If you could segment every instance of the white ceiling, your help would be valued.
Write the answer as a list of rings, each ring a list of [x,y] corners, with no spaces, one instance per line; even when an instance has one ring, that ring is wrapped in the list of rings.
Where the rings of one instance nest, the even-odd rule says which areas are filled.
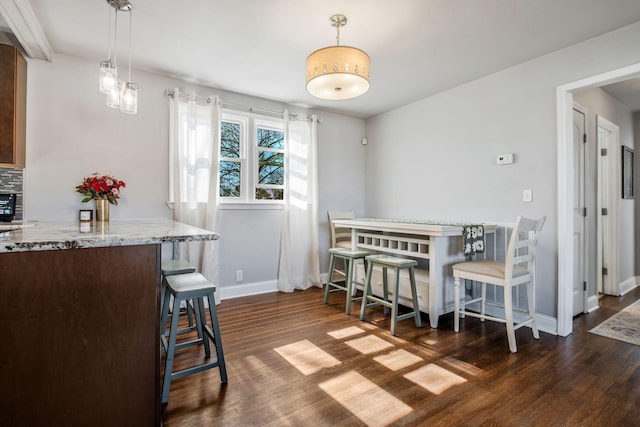
[[[640,1],[635,0],[189,0],[131,0],[133,7],[133,64],[135,68],[180,78],[191,82],[294,104],[365,118],[420,99],[536,57],[602,34],[640,20]],[[106,0],[29,0],[54,52],[91,59],[96,62],[106,59],[109,6]],[[313,98],[305,90],[305,60],[308,54],[319,48],[335,44],[336,30],[329,25],[329,17],[337,13],[346,14],[349,23],[341,31],[341,44],[364,49],[371,56],[371,90],[361,97],[344,101],[324,101]],[[122,69],[126,63],[128,15],[120,12],[120,26],[118,64]]]

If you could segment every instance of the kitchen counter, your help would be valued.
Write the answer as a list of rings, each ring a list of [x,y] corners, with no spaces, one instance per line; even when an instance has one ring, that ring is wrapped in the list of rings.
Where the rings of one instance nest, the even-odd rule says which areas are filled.
[[[12,224],[0,223],[0,253],[8,252],[34,251],[138,245],[183,241],[214,240],[220,238],[217,233],[209,231],[167,219],[137,219],[133,220],[114,220],[106,222],[81,223],[77,221],[29,222]]]
[[[20,425],[161,426],[160,310],[161,243],[219,239],[217,233],[165,219],[141,219],[91,223],[67,222],[41,222],[21,224],[17,230],[6,231],[18,224],[4,224],[0,229],[0,322],[4,331],[0,356],[0,397],[3,425]]]

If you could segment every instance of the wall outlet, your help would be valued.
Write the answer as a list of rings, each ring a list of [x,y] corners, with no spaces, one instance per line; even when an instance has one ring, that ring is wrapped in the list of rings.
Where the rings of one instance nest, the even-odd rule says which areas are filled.
[[[236,273],[236,280],[237,282],[241,282],[243,279],[243,271],[241,270],[237,270]]]

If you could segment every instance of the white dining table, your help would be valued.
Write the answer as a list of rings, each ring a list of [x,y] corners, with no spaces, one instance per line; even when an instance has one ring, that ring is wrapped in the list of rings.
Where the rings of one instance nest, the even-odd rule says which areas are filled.
[[[453,311],[453,288],[452,265],[465,260],[463,252],[463,227],[468,224],[439,221],[418,221],[366,218],[340,219],[334,220],[336,227],[350,228],[352,235],[352,250],[361,249],[404,257],[428,260],[427,275],[428,297],[420,302],[420,310],[429,314],[430,327],[437,328],[439,316]],[[496,224],[470,223],[468,225],[483,225],[485,234],[495,234]],[[484,253],[478,256],[487,257],[487,248]],[[495,251],[495,243],[489,251]],[[494,253],[488,257],[496,257]]]

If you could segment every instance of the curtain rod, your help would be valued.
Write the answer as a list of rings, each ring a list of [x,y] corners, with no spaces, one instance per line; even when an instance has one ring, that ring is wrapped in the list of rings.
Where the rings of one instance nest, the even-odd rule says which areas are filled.
[[[244,111],[261,114],[274,116],[279,117],[284,117],[285,111],[279,111],[256,108],[248,106],[238,104],[224,103],[224,101],[221,105],[222,108],[232,109],[240,111]],[[212,103],[212,98],[195,95],[195,101],[205,101],[208,103]],[[174,97],[176,96],[175,89],[165,89],[165,96]],[[300,115],[294,114],[289,114],[289,117],[296,119],[300,118]],[[191,99],[192,95],[187,93],[186,93],[180,94]],[[320,124],[322,123],[322,119],[317,117],[317,123]],[[311,120],[311,118],[307,116],[307,120]]]
[[[238,104],[222,103],[222,104],[222,108],[234,109],[235,110],[261,114],[270,115],[278,117],[284,117],[285,111],[279,111],[255,108],[248,106]],[[297,114],[289,114],[289,118],[299,119],[301,116]],[[322,122],[321,118],[317,118],[317,122],[320,124]],[[311,117],[307,116],[307,120],[311,121]]]
[[[212,98],[210,97],[206,97],[197,95],[191,95],[193,94],[187,93],[180,93],[179,96],[183,96],[188,98],[190,99],[194,96],[196,101],[207,101],[205,102],[210,103],[212,102]],[[174,89],[166,89],[165,92],[165,96],[172,97],[173,99],[176,95],[176,94]]]

